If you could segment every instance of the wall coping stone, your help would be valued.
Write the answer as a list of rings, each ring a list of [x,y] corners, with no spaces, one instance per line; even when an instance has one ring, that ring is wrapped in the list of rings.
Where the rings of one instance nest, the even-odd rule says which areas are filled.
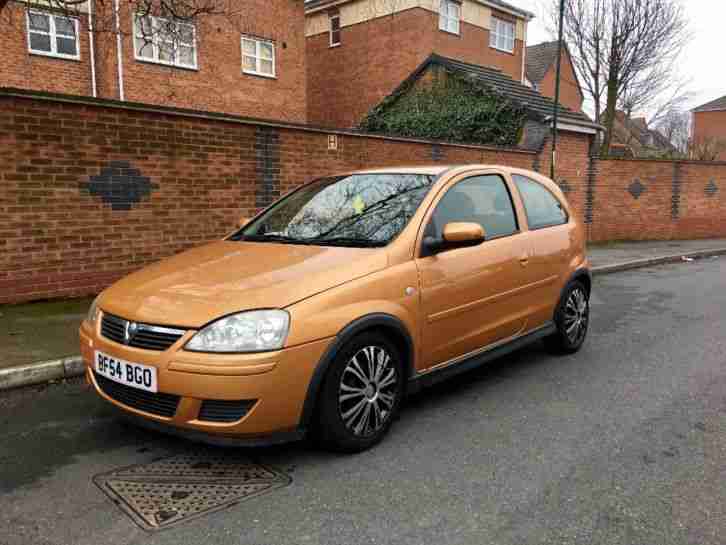
[[[609,157],[603,157],[598,155],[590,156],[591,160],[609,161],[632,162],[660,163],[673,164],[673,163],[715,166],[726,166],[726,161],[711,161],[688,159],[672,159],[650,158],[615,157],[617,156]]]

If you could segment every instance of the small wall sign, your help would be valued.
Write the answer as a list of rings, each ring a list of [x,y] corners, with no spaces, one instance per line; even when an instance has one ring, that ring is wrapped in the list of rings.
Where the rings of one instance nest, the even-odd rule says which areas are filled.
[[[328,150],[337,150],[338,148],[338,136],[334,134],[330,134],[332,135],[328,135]]]

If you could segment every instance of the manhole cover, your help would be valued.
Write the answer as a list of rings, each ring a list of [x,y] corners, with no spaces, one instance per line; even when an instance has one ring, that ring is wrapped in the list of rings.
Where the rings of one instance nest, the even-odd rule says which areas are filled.
[[[149,463],[122,468],[94,477],[94,482],[137,523],[144,529],[157,530],[224,508],[241,501],[287,485],[291,482],[290,477],[272,468],[252,462],[248,459],[233,452],[200,450],[157,459]]]

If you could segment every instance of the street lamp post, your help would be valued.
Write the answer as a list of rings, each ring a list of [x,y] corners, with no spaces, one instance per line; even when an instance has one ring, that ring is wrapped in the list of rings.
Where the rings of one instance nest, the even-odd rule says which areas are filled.
[[[556,70],[555,97],[553,111],[552,138],[551,164],[550,167],[550,178],[555,179],[556,163],[557,132],[558,112],[560,89],[561,63],[563,36],[564,8],[565,4],[565,0],[560,0],[559,11],[558,45],[557,52]]]

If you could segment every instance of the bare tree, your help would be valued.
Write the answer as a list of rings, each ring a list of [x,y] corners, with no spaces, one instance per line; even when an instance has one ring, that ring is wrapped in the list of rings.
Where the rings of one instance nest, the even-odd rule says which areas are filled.
[[[575,67],[588,95],[594,103],[596,121],[604,125],[606,129],[601,151],[605,155],[610,151],[616,108],[632,112],[636,109],[657,110],[657,115],[651,117],[651,122],[687,97],[685,86],[675,67],[689,36],[687,21],[680,3],[676,0],[566,0],[565,5],[565,26],[564,35],[568,43]],[[675,92],[671,97],[664,100],[664,94]],[[554,8],[559,4],[559,0],[553,0]]]
[[[563,31],[563,39],[568,45],[572,62],[585,88],[584,92],[594,103],[595,120],[599,123],[603,100],[604,86],[604,74],[607,31],[605,27],[607,7],[609,0],[570,0],[565,2],[565,7]],[[552,22],[549,30],[551,34],[557,35],[557,29],[559,13],[559,0],[554,0],[552,12]]]
[[[685,156],[689,149],[691,117],[690,112],[675,108],[666,112],[659,121],[656,126],[658,131],[670,142],[680,155]]]
[[[726,152],[726,140],[708,137],[706,138],[694,139],[689,142],[688,151],[688,157],[694,160],[703,161],[714,161],[719,160],[722,153]]]
[[[179,23],[194,24],[207,16],[222,15],[230,18],[238,12],[233,2],[226,0],[123,0],[63,0],[16,1],[20,4],[33,5],[67,15],[75,15],[85,12],[94,14],[90,29],[97,33],[110,32],[124,34],[123,29],[119,28],[117,14],[120,9],[129,10],[141,18],[152,16],[163,18],[169,21],[164,25],[140,25],[137,29],[141,38],[150,42],[156,34],[163,35],[170,45],[178,43],[185,29]],[[0,15],[11,3],[15,0],[0,0]],[[92,11],[87,9],[90,2],[94,3]]]
[[[152,15],[168,17],[176,20],[190,22],[204,15],[223,14],[229,12],[230,7],[225,0],[132,0],[123,4],[131,4],[140,15]],[[37,3],[39,7],[46,7],[56,11],[74,13],[87,4],[89,0],[45,0]],[[113,4],[113,0],[97,0],[93,3],[100,7]],[[14,0],[0,0],[0,13],[9,3]],[[21,3],[34,3],[30,1]]]
[[[632,118],[636,112],[647,113],[646,117],[649,125],[658,126],[664,118],[672,113],[683,110],[692,99],[694,95],[690,88],[692,80],[679,75],[675,66],[671,69],[662,71],[659,75],[655,75],[650,79],[639,82],[632,87],[625,88],[622,97],[619,101],[618,107],[623,110],[628,118]]]

